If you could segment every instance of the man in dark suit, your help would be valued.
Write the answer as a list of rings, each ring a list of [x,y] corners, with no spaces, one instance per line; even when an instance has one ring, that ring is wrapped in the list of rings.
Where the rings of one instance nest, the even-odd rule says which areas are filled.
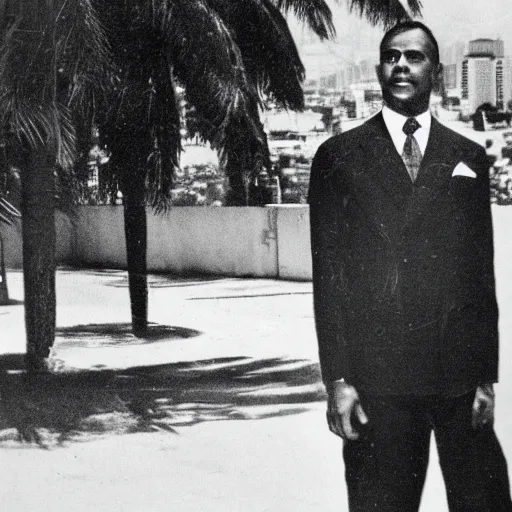
[[[405,22],[388,31],[381,42],[378,72],[385,106],[381,112],[360,127],[329,139],[319,149],[313,161],[309,196],[311,224],[315,316],[322,374],[328,393],[328,421],[331,431],[343,438],[350,511],[406,512],[418,510],[427,468],[431,431],[435,436],[451,512],[494,512],[512,510],[506,462],[493,429],[494,409],[493,383],[498,379],[498,314],[494,284],[492,223],[490,210],[487,157],[483,148],[438,123],[429,113],[429,97],[442,71],[437,43],[429,28],[418,22]]]

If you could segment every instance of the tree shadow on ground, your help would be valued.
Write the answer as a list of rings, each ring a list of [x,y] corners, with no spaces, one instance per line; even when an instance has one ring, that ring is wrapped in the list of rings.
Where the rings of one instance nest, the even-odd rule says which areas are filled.
[[[169,342],[195,337],[202,334],[200,331],[184,327],[163,325],[150,322],[145,336],[134,336],[131,323],[99,323],[83,324],[66,327],[60,327],[56,329],[56,339],[55,344],[61,347],[73,347],[92,348],[99,347],[137,345],[155,343],[164,341]]]
[[[312,403],[325,399],[318,366],[310,361],[273,358],[257,360],[243,357],[224,358],[128,369],[121,371],[90,371],[61,374],[27,375],[24,370],[23,355],[10,354],[0,357],[0,448],[15,448],[27,443],[44,448],[116,435],[143,432],[163,432],[178,433],[178,429],[209,421],[230,420],[256,420],[305,412],[311,408]]]
[[[148,288],[175,288],[201,286],[213,283],[237,281],[238,279],[224,276],[198,275],[194,274],[190,275],[158,274],[147,274]],[[127,273],[120,278],[106,283],[104,284],[107,286],[128,288],[129,286]]]
[[[12,306],[23,305],[24,303],[24,301],[15,299],[8,299],[0,303],[0,307],[5,306]]]

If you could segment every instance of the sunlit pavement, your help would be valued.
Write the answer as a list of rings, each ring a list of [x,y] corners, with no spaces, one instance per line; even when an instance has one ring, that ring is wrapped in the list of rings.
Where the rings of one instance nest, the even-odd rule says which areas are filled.
[[[0,510],[17,512],[46,511],[265,511],[347,511],[341,452],[343,444],[326,429],[322,387],[318,382],[317,356],[312,313],[311,283],[231,278],[176,278],[160,275],[150,277],[149,309],[152,335],[146,340],[137,340],[128,333],[129,307],[126,273],[119,271],[61,269],[58,273],[58,337],[51,357],[56,371],[112,370],[116,377],[114,390],[75,387],[73,397],[109,402],[102,413],[93,418],[102,428],[80,428],[60,445],[18,441],[12,423],[4,422],[0,434],[1,470]],[[497,387],[497,431],[508,459],[512,460],[512,378],[508,369],[511,365],[512,289],[510,213],[502,206],[495,216],[497,281],[501,316],[501,382]],[[23,305],[0,306],[0,351],[7,361],[24,352]],[[447,509],[443,484],[433,448],[421,512],[441,512]],[[9,412],[25,392],[25,414],[36,416],[42,412],[34,409],[39,390],[14,389]],[[15,271],[8,273],[10,298],[22,302],[22,274]],[[133,412],[150,405],[150,413],[143,429]],[[42,422],[42,435],[52,437]]]

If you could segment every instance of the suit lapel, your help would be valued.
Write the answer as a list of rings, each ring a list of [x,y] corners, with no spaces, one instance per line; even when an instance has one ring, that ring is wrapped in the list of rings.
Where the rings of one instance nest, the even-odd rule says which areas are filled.
[[[427,146],[421,164],[416,182],[413,188],[413,192],[409,199],[403,229],[407,229],[413,225],[427,213],[432,204],[446,186],[451,177],[451,172],[457,159],[457,155],[455,154],[454,145],[450,143],[451,138],[450,132],[446,129],[433,117]]]
[[[431,127],[427,146],[422,160],[417,179],[416,185],[430,188],[433,190],[438,190],[450,176],[445,173],[446,165],[451,165],[456,152],[453,144],[450,143],[452,138],[450,132],[433,117],[432,118]]]
[[[378,232],[379,236],[393,245],[398,241],[407,197],[412,194],[412,184],[402,160],[398,154],[380,113],[365,123],[359,132],[357,141],[350,153],[350,163],[347,167],[350,173],[356,199],[361,208],[365,211],[370,224]]]
[[[378,185],[388,194],[389,198],[399,209],[403,208],[404,203],[409,195],[411,194],[412,184],[406,168],[401,157],[398,153],[396,149],[385,125],[382,113],[380,113],[367,122],[368,132],[368,136],[360,144],[363,153],[366,157],[367,171],[371,180]]]

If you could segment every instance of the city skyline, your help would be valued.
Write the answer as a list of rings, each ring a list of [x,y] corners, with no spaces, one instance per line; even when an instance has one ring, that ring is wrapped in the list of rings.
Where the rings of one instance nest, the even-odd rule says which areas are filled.
[[[383,27],[373,27],[354,13],[350,13],[346,5],[334,5],[330,2],[337,34],[336,41],[321,42],[309,30],[290,17],[290,26],[306,69],[306,77],[315,79],[319,76],[335,72],[341,67],[351,62],[358,62],[367,60],[376,64],[378,60],[378,46],[384,32]],[[512,38],[509,33],[512,22],[512,9],[508,0],[481,0],[469,3],[465,0],[452,0],[448,2],[441,0],[424,0],[422,9],[423,17],[418,19],[429,26],[438,40],[442,56],[449,51],[449,47],[461,42],[468,44],[470,40],[480,38],[503,39],[505,46],[505,53],[510,55],[512,47]]]

